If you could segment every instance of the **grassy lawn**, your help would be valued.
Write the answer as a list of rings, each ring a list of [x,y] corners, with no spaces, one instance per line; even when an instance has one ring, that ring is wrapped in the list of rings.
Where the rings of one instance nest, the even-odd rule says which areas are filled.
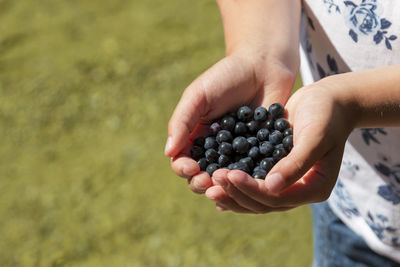
[[[98,0],[52,0],[26,1],[0,0],[0,255],[0,266],[237,266],[309,266],[311,262],[311,221],[308,207],[299,208],[289,212],[259,216],[240,215],[217,212],[212,202],[188,190],[186,181],[174,175],[169,167],[169,161],[163,155],[168,120],[185,86],[199,74],[224,55],[223,39],[217,7],[213,0],[192,1]]]

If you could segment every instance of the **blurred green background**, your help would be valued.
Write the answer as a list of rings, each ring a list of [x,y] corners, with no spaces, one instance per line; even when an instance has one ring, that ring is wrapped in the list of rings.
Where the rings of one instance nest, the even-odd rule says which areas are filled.
[[[213,0],[190,1],[176,0],[122,0],[106,1],[50,0],[30,1],[0,0],[0,247],[0,266],[249,266],[309,266],[311,262],[311,221],[308,207],[302,207],[289,212],[256,216],[216,212],[213,202],[188,190],[186,181],[174,175],[169,167],[169,160],[163,156],[168,120],[183,90],[194,78],[224,55],[223,37],[217,6]]]

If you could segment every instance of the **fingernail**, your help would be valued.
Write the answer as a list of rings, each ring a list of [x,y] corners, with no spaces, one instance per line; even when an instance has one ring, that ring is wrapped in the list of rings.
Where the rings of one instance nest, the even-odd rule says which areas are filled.
[[[273,174],[265,178],[267,188],[273,193],[279,193],[282,188],[284,187],[285,183],[280,173],[273,173]]]
[[[167,140],[164,153],[166,154],[164,155],[168,155],[168,153],[172,146],[172,137],[168,137]]]

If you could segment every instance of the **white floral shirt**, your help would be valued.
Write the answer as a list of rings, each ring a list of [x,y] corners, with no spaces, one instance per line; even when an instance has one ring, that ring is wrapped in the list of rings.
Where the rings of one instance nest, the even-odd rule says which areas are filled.
[[[304,85],[306,85],[329,75],[352,71],[356,71],[384,66],[400,64],[400,6],[400,0],[354,0],[350,1],[336,0],[304,0],[301,33],[301,71]],[[347,142],[338,181],[328,201],[332,209],[348,227],[364,238],[371,249],[400,263],[400,128],[354,129]]]

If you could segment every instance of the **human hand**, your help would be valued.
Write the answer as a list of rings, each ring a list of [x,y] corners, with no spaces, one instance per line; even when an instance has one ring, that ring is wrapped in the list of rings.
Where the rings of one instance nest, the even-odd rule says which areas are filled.
[[[251,52],[251,49],[242,49],[241,52],[233,53],[220,61],[209,69],[192,83],[184,92],[170,120],[168,138],[165,151],[165,155],[172,158],[171,166],[176,174],[189,179],[189,186],[195,193],[204,193],[206,189],[212,185],[212,180],[206,172],[201,172],[197,162],[190,158],[190,150],[194,138],[205,133],[208,129],[211,122],[229,111],[246,104],[254,108],[261,105],[266,107],[275,102],[285,104],[288,98],[297,74],[297,67],[291,66],[298,66],[298,58],[294,58],[290,68],[275,58]]]
[[[230,210],[241,213],[265,213],[273,211],[281,211],[289,209],[305,204],[324,201],[328,198],[335,184],[339,170],[345,142],[354,126],[354,121],[346,105],[338,95],[334,76],[320,81],[297,91],[289,100],[286,106],[289,121],[293,123],[294,137],[294,147],[288,155],[276,164],[264,180],[254,179],[242,171],[234,170],[230,171],[225,169],[217,170],[213,175],[214,186],[207,189],[206,196],[217,203],[217,210]]]

